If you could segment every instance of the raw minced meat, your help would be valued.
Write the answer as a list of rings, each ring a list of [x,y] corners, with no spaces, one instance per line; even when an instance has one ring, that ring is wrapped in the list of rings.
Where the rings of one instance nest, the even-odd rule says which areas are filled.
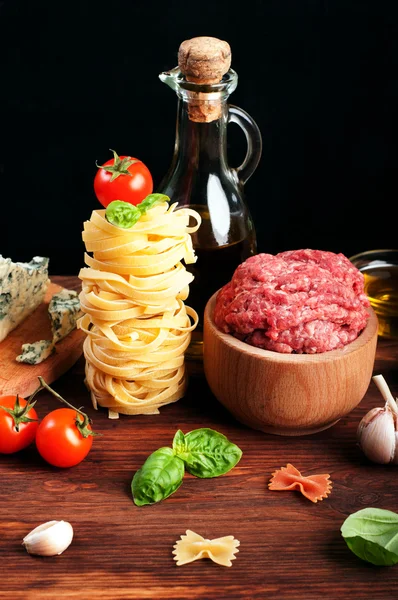
[[[282,252],[276,255],[258,254],[248,259],[237,268],[230,282],[221,289],[217,297],[214,315],[215,322],[218,328],[254,346],[283,353],[318,353],[340,348],[356,339],[367,323],[369,302],[364,292],[363,274],[343,255],[321,250],[304,249]]]

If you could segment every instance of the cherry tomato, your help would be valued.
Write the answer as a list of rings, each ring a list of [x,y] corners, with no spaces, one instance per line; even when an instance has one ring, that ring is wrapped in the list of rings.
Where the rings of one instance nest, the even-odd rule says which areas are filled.
[[[92,432],[90,424],[83,424],[83,417],[78,415],[77,411],[69,408],[62,408],[53,411],[46,415],[41,422],[38,428],[36,436],[36,442],[37,448],[41,456],[50,464],[57,467],[69,467],[74,466],[81,462],[87,455],[91,449],[93,440],[92,436],[89,432],[85,438],[79,429],[79,422],[85,431]]]
[[[32,408],[26,410],[28,403],[25,399],[14,395],[0,397],[0,453],[5,454],[9,454],[17,452],[25,448],[31,444],[35,438],[38,427],[38,417],[36,411]],[[9,409],[14,415],[13,416],[3,408]]]
[[[127,156],[118,156],[114,150],[114,158],[99,166],[94,181],[94,190],[98,200],[106,208],[111,201],[119,200],[136,205],[145,199],[147,195],[151,194],[153,190],[153,182],[151,174],[149,170],[143,162],[138,159]]]

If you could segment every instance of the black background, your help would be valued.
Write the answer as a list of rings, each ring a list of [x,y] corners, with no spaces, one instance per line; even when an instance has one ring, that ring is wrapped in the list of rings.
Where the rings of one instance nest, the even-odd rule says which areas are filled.
[[[0,0],[1,87],[0,106],[0,254],[24,261],[35,255],[49,256],[51,274],[75,274],[83,264],[82,223],[98,205],[91,185],[96,171],[95,161],[103,162],[110,157],[109,148],[141,158],[152,171],[156,187],[170,164],[174,145],[176,95],[159,81],[158,74],[177,65],[177,50],[182,40],[199,35],[211,35],[227,40],[232,48],[232,65],[239,75],[239,84],[230,101],[250,113],[262,131],[264,146],[260,165],[246,186],[246,199],[255,221],[260,251],[272,252],[303,247],[340,251],[348,256],[366,249],[396,246],[397,167],[398,33],[395,2],[369,1],[274,0],[231,2],[146,1],[78,2]],[[245,139],[238,129],[231,125],[227,142],[231,166],[239,165],[245,153]]]

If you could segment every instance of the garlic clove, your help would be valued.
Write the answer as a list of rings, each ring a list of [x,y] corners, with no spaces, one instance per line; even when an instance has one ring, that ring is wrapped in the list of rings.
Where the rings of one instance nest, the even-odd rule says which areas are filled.
[[[73,528],[69,522],[53,520],[40,525],[34,529],[24,537],[22,543],[25,547],[28,553],[43,556],[52,556],[59,555],[67,549],[71,543],[73,538]]]
[[[357,437],[360,446],[364,453],[371,461],[381,464],[387,464],[393,461],[396,447],[396,436],[394,418],[390,409],[387,406],[383,408],[374,408],[365,415],[358,426]]]
[[[396,430],[395,435],[395,452],[392,461],[393,464],[398,464],[398,433]]]

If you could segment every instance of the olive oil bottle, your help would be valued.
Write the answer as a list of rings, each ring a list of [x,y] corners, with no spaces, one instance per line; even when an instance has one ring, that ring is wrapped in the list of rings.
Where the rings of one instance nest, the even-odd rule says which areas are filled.
[[[365,291],[371,304],[377,315],[379,323],[378,334],[382,337],[398,339],[398,265],[385,265],[373,266],[363,270]]]
[[[243,187],[256,168],[261,156],[262,143],[260,131],[251,117],[243,110],[227,103],[229,95],[236,89],[238,76],[230,67],[230,49],[228,44],[214,38],[202,37],[181,43],[179,54],[179,66],[160,75],[160,79],[175,91],[178,97],[177,123],[174,153],[170,169],[157,190],[167,195],[181,207],[191,207],[201,215],[202,223],[198,231],[192,236],[197,262],[187,267],[195,276],[186,302],[198,312],[200,320],[186,355],[188,359],[201,360],[203,351],[202,332],[204,308],[210,297],[230,279],[237,266],[256,251],[256,239],[254,226],[244,198]],[[230,122],[242,127],[247,141],[247,153],[243,164],[237,168],[230,168],[227,157],[227,127]]]

